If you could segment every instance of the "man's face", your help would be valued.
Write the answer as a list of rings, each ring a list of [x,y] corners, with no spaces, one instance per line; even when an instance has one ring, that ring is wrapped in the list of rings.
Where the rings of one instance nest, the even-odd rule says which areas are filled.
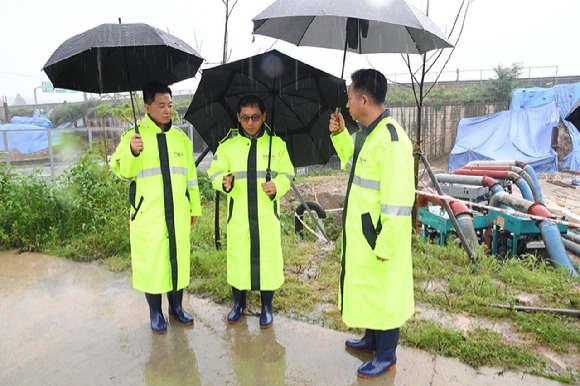
[[[266,117],[266,113],[261,112],[258,106],[245,106],[247,107],[242,107],[240,113],[238,113],[238,119],[244,131],[250,136],[254,136],[258,133],[262,126],[264,122]]]
[[[359,120],[359,116],[361,101],[361,95],[355,91],[352,82],[348,89],[347,94],[348,100],[346,106],[349,110],[351,117],[355,120]]]
[[[155,99],[150,105],[146,104],[144,105],[146,111],[150,116],[153,121],[159,126],[162,127],[169,123],[171,119],[172,111],[172,99],[169,93],[155,93]]]

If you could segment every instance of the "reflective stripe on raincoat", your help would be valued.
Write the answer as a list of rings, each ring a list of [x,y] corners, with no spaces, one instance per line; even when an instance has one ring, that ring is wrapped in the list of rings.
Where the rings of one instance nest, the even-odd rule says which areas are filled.
[[[175,280],[177,290],[188,286],[190,278],[190,216],[201,216],[201,209],[199,191],[191,141],[185,133],[176,127],[172,127],[164,133],[146,114],[145,120],[138,123],[144,149],[138,157],[133,156],[130,147],[130,140],[134,133],[134,129],[127,130],[111,159],[111,168],[116,175],[123,179],[132,181],[132,193],[130,213],[130,230],[133,284],[134,288],[148,293],[157,294],[171,291]]]
[[[339,304],[345,324],[351,327],[386,330],[400,327],[414,312],[411,248],[411,213],[415,195],[412,147],[407,135],[397,122],[385,113],[367,129],[368,135],[356,160],[354,173],[348,188],[343,217],[342,267],[339,292]],[[339,134],[330,136],[345,169],[352,164],[354,149],[353,141],[346,130]],[[377,256],[387,260],[380,261]]]
[[[208,172],[214,188],[219,191],[224,192],[222,184],[224,174],[235,173],[233,187],[227,196],[227,282],[238,290],[274,290],[280,287],[284,280],[280,235],[279,200],[289,189],[294,175],[294,168],[289,157],[285,142],[277,136],[272,136],[271,151],[271,179],[276,185],[276,197],[270,197],[264,193],[261,184],[265,182],[270,140],[270,130],[264,130],[256,140],[237,133],[237,129],[231,129],[229,135],[218,147]]]

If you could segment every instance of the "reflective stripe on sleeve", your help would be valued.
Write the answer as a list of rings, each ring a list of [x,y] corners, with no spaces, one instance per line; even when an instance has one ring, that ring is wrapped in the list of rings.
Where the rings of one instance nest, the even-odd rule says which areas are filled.
[[[194,187],[198,186],[198,180],[196,179],[192,179],[194,180],[189,180],[187,181],[187,185],[188,189],[190,187]]]
[[[381,213],[385,215],[398,216],[407,216],[411,215],[412,211],[412,206],[408,206],[388,205],[384,204],[382,205],[381,206]]]
[[[375,190],[380,190],[380,182],[375,180],[365,179],[355,175],[353,179],[352,183],[361,187],[364,188]]]

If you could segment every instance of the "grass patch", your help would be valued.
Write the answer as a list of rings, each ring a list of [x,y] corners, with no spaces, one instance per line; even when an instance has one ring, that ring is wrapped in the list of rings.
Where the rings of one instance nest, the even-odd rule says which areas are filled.
[[[473,266],[463,249],[451,242],[442,247],[415,237],[413,241],[413,255],[415,299],[418,309],[428,309],[434,315],[445,315],[449,321],[458,316],[475,320],[480,324],[461,328],[445,322],[437,316],[422,318],[421,313],[408,321],[401,329],[401,344],[457,358],[472,366],[495,366],[523,371],[568,383],[578,383],[580,367],[574,360],[580,353],[580,319],[553,313],[527,313],[488,306],[492,303],[516,305],[521,295],[533,297],[536,307],[576,309],[580,308],[580,280],[571,278],[532,254],[510,260],[486,256],[482,248],[476,251],[477,266]],[[96,261],[114,272],[130,272],[130,252],[127,213],[128,208],[127,185],[117,180],[97,158],[87,155],[57,181],[46,181],[37,175],[19,177],[8,167],[0,166],[0,247],[40,251],[81,261]],[[294,213],[287,210],[281,212],[285,283],[274,296],[274,307],[277,314],[338,330],[360,334],[361,330],[349,329],[343,324],[336,304],[340,269],[341,227],[340,214],[330,213],[324,224],[333,244],[319,244],[312,234],[304,231],[304,240],[294,233]],[[191,280],[188,290],[194,294],[231,305],[231,292],[226,275],[226,245],[225,196],[220,194],[220,250],[216,250],[214,235],[214,214],[215,196],[206,173],[199,173],[199,183],[202,195],[203,214],[192,229],[191,252]],[[542,355],[543,351],[570,358],[571,368],[555,371]],[[260,302],[258,291],[248,293],[249,309],[259,312]],[[511,339],[492,328],[497,324],[507,325],[520,338]],[[320,176],[302,177],[301,182],[320,182]],[[305,216],[308,226],[316,228],[309,216]]]

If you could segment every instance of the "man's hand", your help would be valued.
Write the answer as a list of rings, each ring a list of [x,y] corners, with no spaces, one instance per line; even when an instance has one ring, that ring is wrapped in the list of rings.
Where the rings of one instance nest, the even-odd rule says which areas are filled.
[[[343,117],[341,113],[336,114],[332,113],[330,118],[329,125],[329,129],[332,134],[338,134],[342,132],[345,128],[345,122]]]
[[[269,181],[261,184],[261,188],[262,187],[265,194],[269,196],[275,195],[276,193],[276,186],[274,182],[273,181]]]
[[[223,178],[223,183],[222,181],[223,187],[225,192],[230,192],[232,188],[233,182],[234,176],[235,178],[235,173],[229,173],[231,174],[224,175]]]
[[[131,137],[130,144],[131,149],[132,153],[136,156],[138,156],[144,148],[143,146],[143,142],[141,138],[141,135],[136,133]]]
[[[196,223],[197,219],[197,217],[195,216],[191,216],[191,226],[192,226]]]

